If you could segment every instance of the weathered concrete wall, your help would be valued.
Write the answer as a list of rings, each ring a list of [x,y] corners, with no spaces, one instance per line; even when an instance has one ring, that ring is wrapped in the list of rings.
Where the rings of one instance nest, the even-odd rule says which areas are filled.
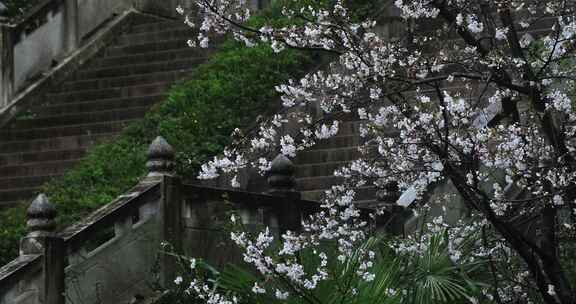
[[[8,102],[12,97],[14,89],[14,85],[13,81],[14,77],[14,59],[13,36],[14,34],[11,27],[3,25],[0,25],[0,109],[6,106]]]
[[[14,277],[7,285],[1,284],[0,289],[0,304],[37,304],[39,299],[40,287],[42,284],[42,270],[41,263],[34,263],[33,261],[35,257],[29,256],[23,256],[12,262],[12,266],[15,268],[12,273],[5,273],[4,275],[12,276]],[[6,282],[6,276],[1,281]],[[4,274],[0,273],[0,278],[2,278]]]
[[[78,0],[78,5],[79,35],[83,38],[96,29],[105,21],[109,19],[114,15],[118,14],[132,6],[131,1],[127,0]],[[156,1],[160,3],[165,1]]]
[[[28,80],[42,72],[51,69],[52,61],[63,54],[65,45],[63,37],[65,33],[64,15],[61,9],[55,14],[47,12],[47,22],[28,35],[21,33],[20,40],[14,47],[14,80],[15,88],[21,88]]]
[[[153,294],[154,276],[153,269],[158,257],[161,241],[159,225],[159,220],[156,216],[158,209],[158,201],[147,203],[139,208],[138,216],[122,218],[113,225],[114,236],[93,249],[85,247],[76,250],[69,255],[70,266],[66,268],[66,287],[67,303],[73,304],[78,303],[127,303],[136,295],[146,296]]]
[[[236,245],[230,240],[229,221],[230,213],[233,209],[238,214],[244,225],[249,229],[255,231],[259,230],[264,227],[269,227],[271,232],[277,238],[279,235],[279,227],[276,215],[264,209],[237,209],[243,206],[228,203],[224,200],[208,200],[206,201],[188,201],[185,205],[183,217],[183,252],[188,256],[206,259],[209,263],[215,266],[222,267],[227,263],[234,262],[241,263],[241,257],[240,252]]]
[[[148,0],[136,0],[135,5],[136,9],[148,13],[169,17],[177,17],[178,15],[175,9],[178,5],[180,5],[187,8],[192,7],[192,0],[164,0],[160,1]]]

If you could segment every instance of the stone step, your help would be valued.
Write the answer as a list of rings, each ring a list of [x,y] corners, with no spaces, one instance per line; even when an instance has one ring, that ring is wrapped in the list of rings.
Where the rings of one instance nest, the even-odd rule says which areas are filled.
[[[132,26],[130,33],[137,34],[141,33],[160,32],[168,30],[166,29],[171,29],[175,30],[180,29],[184,29],[193,30],[182,21],[184,20],[176,20],[174,21],[163,21],[137,25]]]
[[[297,178],[297,189],[300,191],[323,190],[327,189],[334,185],[337,185],[343,182],[344,178],[332,175],[328,176],[317,176],[311,177]]]
[[[7,178],[0,178],[0,189],[7,190],[11,189],[26,188],[33,188],[38,187],[49,181],[54,178],[61,175],[47,175],[45,176],[30,176]]]
[[[345,135],[341,136],[337,136],[326,139],[321,140],[314,146],[309,150],[330,149],[337,148],[352,147],[356,147],[361,144],[362,140],[359,136],[355,135]]]
[[[143,118],[148,109],[147,107],[136,107],[134,108],[126,108],[104,111],[93,112],[50,116],[44,116],[37,118],[17,120],[13,122],[10,126],[12,130],[28,129],[33,128],[46,128],[53,127],[94,123],[113,122]]]
[[[150,63],[154,62],[174,60],[197,57],[205,57],[209,56],[213,49],[207,49],[193,48],[184,46],[184,47],[177,49],[162,50],[156,52],[140,54],[115,56],[109,56],[97,59],[90,63],[90,67],[93,68],[105,67],[121,65],[134,64]]]
[[[28,204],[31,203],[23,200],[20,201],[1,201],[0,204],[0,212],[7,209],[16,207],[20,205]]]
[[[132,33],[134,32],[129,32],[116,38],[116,42],[115,46],[123,46],[139,44],[155,41],[176,40],[181,40],[185,42],[189,39],[197,37],[198,31],[189,27],[178,27],[174,28],[169,28],[159,31],[140,32]]]
[[[68,169],[74,166],[79,160],[74,158],[73,160],[69,160],[49,162],[29,163],[19,165],[7,166],[0,167],[0,178],[31,176],[58,175],[62,174]]]
[[[184,77],[190,77],[193,73],[193,69],[183,69],[185,70],[159,72],[143,73],[135,75],[122,76],[118,77],[112,77],[98,78],[87,80],[79,80],[67,81],[60,86],[57,91],[61,92],[85,90],[104,89],[114,87],[141,85],[164,81],[169,82],[173,82]]]
[[[83,80],[99,78],[114,77],[133,75],[159,72],[163,72],[183,70],[188,70],[206,61],[206,58],[197,57],[199,58],[177,60],[144,64],[119,66],[85,70],[77,72],[75,79],[78,80]]]
[[[328,162],[324,163],[320,163],[301,165],[296,165],[296,175],[295,173],[296,178],[305,177],[326,176],[333,175],[335,169],[339,169],[349,163],[347,162]]]
[[[377,208],[381,207],[387,203],[383,202],[373,199],[368,199],[366,200],[358,200],[354,201],[355,205],[359,207],[364,208],[376,210]]]
[[[0,190],[0,204],[5,204],[2,202],[10,202],[22,200],[26,200],[27,201],[33,198],[37,194],[40,189],[39,187],[30,187],[28,188],[21,188],[5,190]]]
[[[124,129],[129,124],[136,120],[126,120],[124,121],[106,122],[87,124],[60,126],[45,128],[37,128],[22,130],[0,131],[0,141],[6,142],[9,141],[19,141],[23,139],[47,139],[57,137],[88,135],[108,133],[118,133]]]
[[[308,164],[330,162],[336,162],[349,161],[357,158],[360,154],[357,147],[343,147],[345,148],[324,149],[310,150],[306,150],[298,153],[294,162],[299,165],[302,164]]]
[[[152,15],[146,14],[140,14],[136,13],[138,14],[133,14],[131,17],[131,24],[133,28],[133,26],[151,24],[167,21],[166,20]]]
[[[162,51],[172,50],[176,50],[181,49],[188,46],[187,39],[174,39],[170,40],[150,41],[142,43],[130,45],[120,46],[113,46],[108,48],[103,52],[102,56],[106,57],[123,56],[128,55],[145,54],[149,54]]]
[[[85,149],[96,144],[106,142],[114,137],[118,134],[114,132],[115,133],[104,133],[92,135],[72,136],[56,137],[52,138],[29,140],[21,140],[8,142],[0,141],[0,153],[37,153],[49,151]]]
[[[339,124],[339,128],[337,136],[338,135],[357,135],[359,134],[360,126],[366,123],[362,121],[344,121]]]
[[[351,161],[357,159],[362,156],[366,156],[368,157],[375,156],[377,152],[377,147],[376,145],[368,147],[368,150],[364,150],[365,152],[361,153],[359,150],[360,147],[349,147],[326,149],[307,150],[299,152],[298,153],[295,159],[295,164],[308,164],[328,162],[342,162]]]
[[[148,108],[154,104],[163,100],[166,97],[163,95],[152,95],[148,96],[105,99],[81,102],[70,103],[39,106],[31,109],[31,113],[36,113],[37,117],[52,116],[62,113],[72,114],[94,112],[139,107],[143,107]]]
[[[356,191],[355,201],[359,201],[374,200],[375,196],[375,187],[359,187]],[[307,200],[316,201],[320,201],[323,196],[324,196],[325,190],[314,190],[310,191],[301,191],[302,199]]]
[[[159,82],[148,84],[102,89],[86,90],[58,93],[53,93],[47,94],[46,100],[48,104],[53,104],[74,102],[91,101],[101,99],[123,98],[132,97],[137,97],[155,95],[159,95],[163,93],[171,86],[170,82],[162,81],[164,82]]]
[[[20,165],[21,164],[37,162],[46,162],[62,160],[78,159],[82,157],[86,154],[86,149],[78,148],[80,149],[61,150],[34,152],[11,153],[5,154],[0,154],[0,166]]]

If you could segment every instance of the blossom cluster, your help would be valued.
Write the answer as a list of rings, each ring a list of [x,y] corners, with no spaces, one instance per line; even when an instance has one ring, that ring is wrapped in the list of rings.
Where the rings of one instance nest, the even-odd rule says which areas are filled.
[[[336,240],[343,261],[360,240],[365,238],[367,224],[359,219],[359,211],[354,202],[354,189],[361,186],[381,187],[393,183],[398,184],[401,194],[395,204],[413,207],[427,203],[427,194],[438,184],[451,183],[469,208],[489,219],[481,225],[515,221],[520,217],[531,217],[549,209],[574,212],[573,188],[576,183],[576,116],[574,112],[576,32],[576,8],[565,1],[532,1],[396,0],[393,4],[408,27],[394,39],[379,34],[387,28],[370,19],[357,21],[341,0],[319,7],[295,4],[282,8],[282,14],[289,20],[298,20],[291,25],[276,27],[270,24],[252,28],[244,22],[252,15],[245,1],[217,0],[197,0],[200,18],[199,35],[191,44],[207,45],[210,35],[231,33],[233,37],[249,46],[267,42],[276,53],[288,48],[323,50],[338,57],[325,68],[276,87],[285,111],[264,122],[244,146],[234,147],[203,166],[199,178],[217,178],[221,173],[235,174],[251,165],[263,173],[270,168],[269,156],[279,152],[291,158],[318,142],[338,135],[344,123],[335,113],[357,115],[362,121],[359,131],[366,153],[335,173],[347,182],[328,191],[322,202],[323,211],[303,226],[305,234],[287,234],[282,237],[282,262],[264,254],[271,242],[269,232],[265,232],[254,241],[241,234],[233,234],[233,239],[244,249],[246,261],[254,264],[263,275],[278,274],[286,277],[298,286],[313,287],[327,277],[322,266],[309,274],[290,256],[323,240]],[[500,296],[510,295],[526,297],[525,289],[511,286],[499,288]],[[499,244],[510,241],[517,229],[495,225],[504,238]],[[453,235],[451,256],[456,263],[463,254],[458,251],[458,235]],[[398,250],[422,250],[408,239]],[[519,251],[536,246],[526,238],[519,240],[525,245],[512,248]],[[370,262],[360,276],[371,279]],[[276,290],[279,299],[290,296],[287,290]],[[270,292],[262,286],[254,285],[255,292]],[[541,275],[531,274],[537,278],[544,277],[547,269],[541,269]],[[553,288],[542,296],[559,293]],[[545,281],[540,286],[555,285]],[[314,108],[321,113],[309,113]]]

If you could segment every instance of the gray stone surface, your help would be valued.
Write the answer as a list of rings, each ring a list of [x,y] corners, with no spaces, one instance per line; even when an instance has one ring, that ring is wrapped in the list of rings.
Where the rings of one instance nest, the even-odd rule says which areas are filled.
[[[174,158],[175,156],[173,147],[162,137],[158,136],[151,144],[149,147],[147,157],[148,155],[148,160],[146,164],[149,172],[148,176],[173,175],[175,166]]]
[[[273,160],[271,164],[271,167],[268,173],[268,183],[270,187],[270,192],[283,191],[293,191],[296,185],[296,181],[294,175],[296,169],[292,161],[282,154],[278,154]]]
[[[29,233],[20,241],[20,255],[28,255],[43,254],[45,249],[44,237],[52,236],[56,227],[56,217],[57,213],[55,208],[44,194],[39,194],[32,202],[27,211],[27,226]]]
[[[27,225],[28,229],[31,233],[40,232],[53,232],[56,227],[56,222],[55,220],[57,213],[55,206],[49,202],[48,197],[44,194],[39,194],[33,201],[27,210]]]
[[[1,1],[0,2],[0,16],[6,16],[8,11],[8,9],[6,5]]]

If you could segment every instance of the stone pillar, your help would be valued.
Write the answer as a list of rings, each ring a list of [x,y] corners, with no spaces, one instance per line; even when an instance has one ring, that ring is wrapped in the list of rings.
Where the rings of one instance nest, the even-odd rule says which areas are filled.
[[[66,249],[63,238],[56,236],[45,236],[44,241],[43,276],[44,279],[43,294],[44,304],[65,304],[65,283]]]
[[[280,201],[280,205],[278,209],[278,222],[280,226],[281,233],[284,233],[286,230],[297,231],[301,229],[301,211],[298,207],[297,203],[301,198],[300,192],[296,190],[295,167],[291,160],[282,154],[280,154],[272,161],[270,170],[267,178],[269,186],[268,194],[283,197]]]
[[[44,194],[39,194],[27,210],[27,225],[29,232],[26,237],[21,240],[20,249],[20,255],[42,255],[43,274],[40,289],[40,302],[44,304],[65,304],[65,260],[66,254],[64,240],[55,234],[56,223],[55,219],[57,213],[55,208],[48,200]]]
[[[78,0],[65,0],[64,17],[64,29],[65,53],[70,54],[78,48],[80,39],[79,34],[79,21]]]
[[[159,226],[161,230],[161,240],[169,244],[170,250],[182,255],[182,208],[181,181],[174,171],[175,164],[174,159],[174,151],[172,147],[164,138],[159,136],[152,143],[149,148],[147,166],[149,171],[147,179],[161,182],[161,198],[159,210]],[[160,283],[167,289],[173,283],[178,265],[176,258],[174,256],[163,254],[160,259],[161,263]]]
[[[1,109],[8,105],[13,96],[14,90],[14,37],[13,27],[10,25],[1,23],[4,19],[0,18],[0,110]]]
[[[374,229],[379,230],[385,229],[383,230],[394,235],[405,235],[405,225],[407,220],[412,214],[411,210],[397,204],[400,194],[397,182],[393,182],[386,184],[379,188],[376,193],[376,198],[380,207],[383,208],[384,214],[377,216]]]

